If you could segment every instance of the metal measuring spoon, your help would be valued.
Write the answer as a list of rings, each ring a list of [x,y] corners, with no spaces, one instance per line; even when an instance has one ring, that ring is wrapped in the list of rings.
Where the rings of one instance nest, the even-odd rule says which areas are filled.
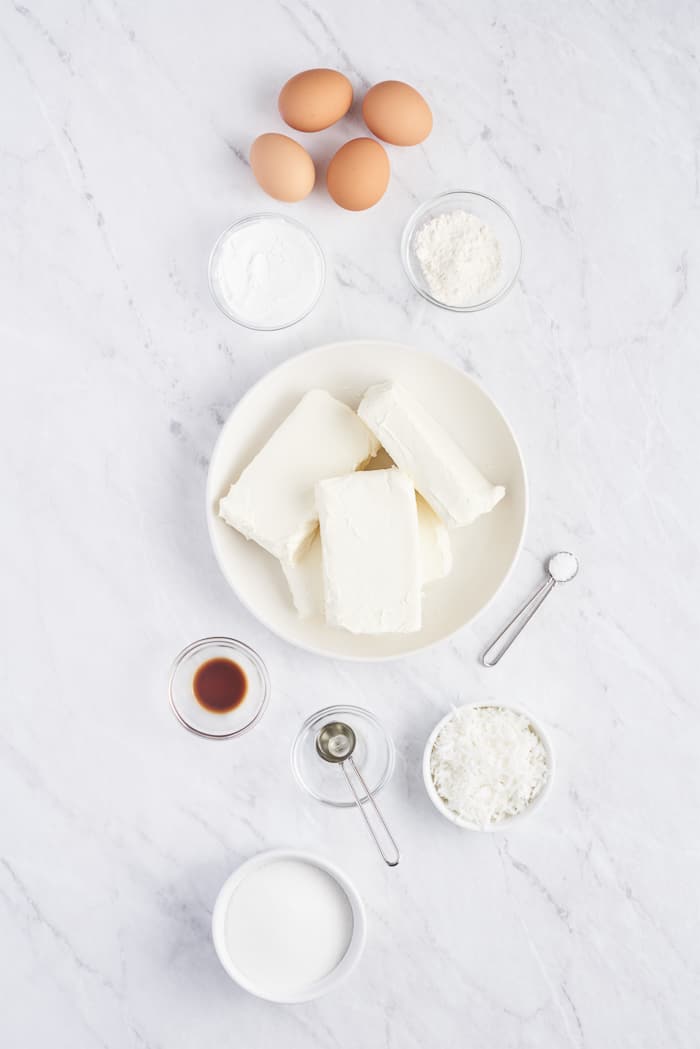
[[[485,667],[491,667],[496,665],[540,607],[548,595],[558,583],[564,583],[573,579],[579,571],[579,560],[571,553],[563,551],[551,556],[547,564],[548,578],[515,614],[482,655],[481,660]],[[510,637],[499,647],[504,638],[512,629]]]
[[[350,726],[342,722],[330,722],[321,729],[316,739],[316,750],[321,758],[330,763],[339,764],[345,776],[356,803],[385,863],[391,867],[397,866],[400,858],[399,850],[374,799],[352,757],[356,744],[355,732]],[[395,859],[387,856],[365,810],[362,799],[348,772],[346,764],[350,766],[360,783],[367,798],[370,802],[392,848]]]

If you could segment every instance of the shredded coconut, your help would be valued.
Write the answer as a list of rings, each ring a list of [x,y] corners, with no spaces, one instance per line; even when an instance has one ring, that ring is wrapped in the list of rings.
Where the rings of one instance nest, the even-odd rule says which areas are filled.
[[[447,305],[456,306],[470,305],[483,300],[488,290],[497,280],[501,267],[501,254],[498,240],[491,228],[475,215],[459,209],[439,214],[420,227],[415,237],[415,251],[432,296]]]
[[[430,758],[431,775],[437,792],[449,810],[466,822],[482,827],[499,823],[520,813],[536,799],[546,784],[550,772],[544,743],[525,716],[509,709],[497,707],[463,707],[456,711],[437,736]]]

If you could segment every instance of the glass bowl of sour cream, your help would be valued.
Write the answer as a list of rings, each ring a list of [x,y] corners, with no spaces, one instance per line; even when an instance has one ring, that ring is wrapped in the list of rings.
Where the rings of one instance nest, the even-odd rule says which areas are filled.
[[[325,283],[326,267],[323,251],[313,234],[298,221],[276,213],[259,213],[244,218],[229,226],[216,241],[209,260],[209,287],[215,303],[228,318],[249,329],[263,331],[281,330],[298,322],[307,316],[318,302]]]
[[[515,283],[519,272],[522,254],[521,240],[513,218],[501,204],[486,195],[470,191],[454,191],[441,194],[421,205],[410,217],[403,231],[401,253],[404,269],[415,290],[432,304],[456,312],[474,312],[492,305],[502,299]]]

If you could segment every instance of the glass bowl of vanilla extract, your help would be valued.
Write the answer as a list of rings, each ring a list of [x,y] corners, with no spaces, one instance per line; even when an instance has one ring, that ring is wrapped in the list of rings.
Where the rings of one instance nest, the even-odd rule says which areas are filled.
[[[228,739],[237,737],[253,728],[262,717],[269,702],[270,684],[268,672],[260,656],[249,646],[239,640],[223,637],[210,637],[193,642],[176,657],[171,670],[169,682],[169,699],[172,710],[181,725],[198,736],[209,739]]]

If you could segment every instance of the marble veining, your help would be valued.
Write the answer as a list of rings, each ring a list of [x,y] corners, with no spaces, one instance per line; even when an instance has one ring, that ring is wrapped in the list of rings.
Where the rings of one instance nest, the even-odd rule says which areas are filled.
[[[698,698],[693,661],[699,629],[698,466],[700,160],[697,7],[690,3],[483,4],[261,0],[255,4],[29,0],[0,10],[0,210],[3,348],[2,412],[4,637],[0,739],[0,1043],[8,1049],[238,1046],[340,1049],[695,1049],[700,1023]],[[368,666],[321,660],[281,643],[248,615],[229,591],[209,550],[203,508],[204,480],[213,443],[232,405],[255,380],[292,355],[325,342],[368,336],[388,337],[424,348],[480,379],[506,413],[522,445],[531,483],[531,513],[524,551],[510,583],[477,624],[432,650],[398,662]],[[252,181],[246,150],[258,132],[282,130],[275,93],[291,74],[316,64],[342,69],[360,92],[378,79],[405,78],[424,91],[435,111],[435,132],[419,149],[391,150],[392,182],[384,202],[364,215],[344,214],[319,189],[291,211],[314,230],[328,255],[328,284],[319,305],[302,324],[279,334],[251,334],[225,320],[210,301],[205,274],[209,249],[222,229],[243,214],[275,207]],[[344,867],[368,904],[369,938],[363,963],[335,1000],[280,1008],[249,997],[230,982],[214,956],[208,926],[217,889],[236,864],[261,849],[280,845],[315,849]],[[419,760],[428,731],[453,703],[488,697],[528,707],[549,727],[558,760],[554,790],[543,811],[507,835],[469,835],[440,820],[423,791]],[[524,239],[524,260],[517,286],[496,308],[466,317],[438,311],[414,294],[401,270],[398,248],[403,223],[419,201],[455,187],[487,192],[509,207]],[[382,800],[404,854],[397,871],[382,870],[356,816],[310,805],[289,770],[289,743],[305,715],[334,700],[366,704],[386,722],[398,745],[397,771]],[[209,744],[183,733],[166,706],[170,659],[189,640],[215,632],[240,637],[259,649],[270,669],[274,693],[269,715],[241,742]],[[497,669],[481,669],[476,654],[541,577],[547,555],[568,548],[581,556],[581,576],[548,603]],[[344,124],[306,141],[322,167],[344,139],[363,133],[356,110]]]

